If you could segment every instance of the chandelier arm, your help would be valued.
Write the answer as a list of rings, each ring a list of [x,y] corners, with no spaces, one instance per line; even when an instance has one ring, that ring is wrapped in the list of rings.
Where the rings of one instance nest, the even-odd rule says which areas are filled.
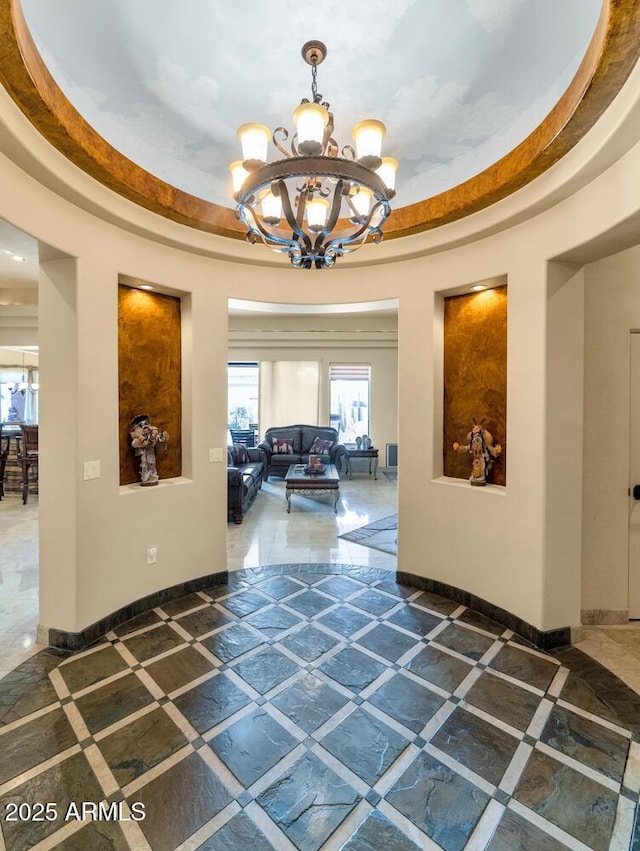
[[[342,157],[347,159],[347,155],[351,160],[356,161],[356,153],[354,148],[350,145],[344,145],[341,150]]]
[[[345,182],[339,179],[334,189],[330,212],[324,227],[317,235],[314,245],[314,250],[319,251],[328,235],[332,232],[337,222],[339,217],[342,198],[345,193]]]
[[[278,140],[276,136],[277,132],[282,134],[282,141],[286,142],[289,137],[289,133],[285,127],[280,126],[276,128],[273,132],[272,137],[272,141],[277,150],[281,153],[287,158],[291,158],[292,153],[288,152],[284,147]]]
[[[254,210],[248,205],[243,204],[238,207],[238,214],[242,221],[249,230],[246,238],[251,244],[255,244],[258,238],[262,240],[264,244],[270,247],[275,247],[282,252],[286,251],[290,253],[294,251],[301,253],[301,248],[299,244],[296,240],[278,236],[267,231],[262,225],[256,215]]]
[[[311,241],[302,228],[302,217],[304,213],[304,203],[302,200],[305,190],[301,193],[298,208],[298,216],[294,215],[285,181],[281,179],[275,182],[272,189],[277,190],[273,193],[279,196],[282,202],[282,206],[285,217],[292,230],[297,242],[304,244],[307,251],[311,251]]]
[[[376,236],[379,234],[378,243],[382,237],[382,233],[381,228],[389,214],[390,210],[388,202],[384,201],[380,201],[374,205],[367,218],[360,228],[351,235],[339,236],[328,242],[327,247],[346,245],[351,245],[357,242],[361,244],[371,235]],[[372,228],[370,225],[373,218],[374,214],[381,210],[384,214],[379,224]]]

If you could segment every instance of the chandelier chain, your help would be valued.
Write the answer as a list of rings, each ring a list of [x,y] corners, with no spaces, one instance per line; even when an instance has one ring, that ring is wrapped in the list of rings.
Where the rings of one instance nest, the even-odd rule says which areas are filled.
[[[318,102],[317,87],[317,66],[315,62],[313,62],[312,67],[312,80],[311,91],[312,89],[313,102],[316,103]]]

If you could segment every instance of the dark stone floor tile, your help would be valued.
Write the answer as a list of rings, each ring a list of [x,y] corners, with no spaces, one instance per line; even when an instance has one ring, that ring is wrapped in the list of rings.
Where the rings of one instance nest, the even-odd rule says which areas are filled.
[[[113,632],[120,637],[126,636],[131,633],[155,624],[159,624],[162,619],[154,610],[150,609],[114,627]]]
[[[386,800],[402,813],[446,851],[462,851],[490,799],[487,794],[427,753],[421,752],[392,788],[385,796]]]
[[[350,600],[351,605],[377,616],[382,615],[398,604],[399,601],[371,588],[355,597]]]
[[[624,774],[630,741],[621,735],[564,708],[555,706],[550,716],[540,739],[550,746],[621,783]]]
[[[269,638],[277,638],[284,632],[302,621],[302,618],[278,606],[275,606],[270,609],[259,611],[247,617],[245,620]]]
[[[327,721],[348,702],[348,699],[312,674],[308,674],[271,699],[271,703],[294,723],[307,733],[310,734]]]
[[[59,708],[3,734],[0,738],[0,785],[67,749],[78,742],[63,710]]]
[[[242,591],[233,597],[230,597],[222,601],[222,605],[238,617],[243,617],[256,611],[270,603],[268,599],[262,595],[251,589]]]
[[[450,616],[461,604],[432,592],[424,591],[412,602],[423,607],[439,613],[445,616]]]
[[[201,734],[212,728],[231,715],[248,704],[250,699],[223,671],[174,699],[175,705],[195,729]]]
[[[469,624],[492,634],[499,637],[505,630],[505,626],[490,618],[476,611],[467,608],[457,619],[460,623]]]
[[[458,706],[431,740],[432,744],[496,786],[499,784],[519,744],[519,740]]]
[[[231,802],[232,798],[221,782],[197,753],[192,754],[160,775],[131,796],[131,801],[139,801],[145,805],[145,819],[138,823],[153,851],[172,851]],[[188,806],[178,806],[176,802],[188,802]]]
[[[403,833],[385,816],[378,810],[372,810],[366,818],[341,849],[341,851],[381,851],[381,849],[388,849],[388,851],[420,851],[420,847],[411,840]]]
[[[215,666],[192,646],[188,646],[148,665],[145,669],[165,693],[169,693],[214,670]]]
[[[466,701],[499,719],[524,732],[527,728],[540,702],[541,698],[513,684],[485,672],[480,677],[465,696]]]
[[[550,660],[545,660],[532,654],[509,645],[505,645],[490,663],[490,667],[529,684],[544,691],[547,689],[559,669],[558,665]]]
[[[331,649],[339,643],[337,639],[329,635],[312,624],[308,624],[301,629],[283,638],[281,644],[299,657],[308,662],[312,662]]]
[[[148,705],[154,700],[151,694],[137,677],[131,673],[80,698],[76,699],[75,703],[91,733],[95,733]]]
[[[346,637],[350,637],[364,627],[372,622],[371,617],[348,607],[344,606],[319,618],[320,623],[337,633]]]
[[[490,638],[456,624],[450,624],[433,639],[437,643],[463,655],[475,660],[479,660],[493,644],[493,640]]]
[[[411,604],[407,604],[400,610],[391,616],[388,621],[410,631],[419,637],[423,637],[441,623],[442,619]]]
[[[65,659],[69,657],[68,653],[49,648],[38,653],[26,660],[0,680],[0,727],[10,724],[58,701],[58,696],[49,679],[49,672],[55,668]]]
[[[117,650],[110,645],[106,645],[103,649],[69,662],[59,667],[59,671],[71,693],[76,693],[129,667]]]
[[[463,661],[443,652],[432,645],[428,645],[414,657],[410,661],[406,666],[411,672],[440,687],[453,693],[460,684],[473,668],[472,664]]]
[[[182,613],[206,604],[206,602],[198,593],[191,593],[180,598],[173,600],[167,602],[161,606],[162,610],[169,616],[174,617],[178,616]]]
[[[355,648],[347,647],[320,665],[319,669],[337,682],[356,693],[360,692],[373,682],[387,668],[383,665]]]
[[[130,845],[126,840],[121,828],[118,824],[110,822],[92,822],[64,840],[56,844],[56,851],[105,851],[130,851]]]
[[[228,662],[256,647],[262,643],[261,639],[245,627],[238,623],[235,623],[201,640],[202,644],[224,663]]]
[[[187,744],[187,739],[163,709],[157,708],[148,713],[99,741],[98,746],[119,785],[124,786],[155,766]]]
[[[363,584],[351,578],[344,576],[335,575],[329,577],[316,587],[324,592],[329,594],[341,601],[355,592],[363,589]]]
[[[139,662],[145,661],[185,643],[185,639],[176,632],[173,628],[166,624],[162,624],[155,628],[128,639],[124,639],[123,643]]]
[[[208,743],[211,748],[245,787],[249,787],[258,779],[288,754],[297,744],[296,739],[292,736],[265,711],[260,709],[244,717],[215,737]]]
[[[395,662],[416,644],[416,639],[409,636],[384,624],[380,624],[358,639],[358,644],[366,648],[380,656],[390,661]]]
[[[384,591],[400,599],[405,599],[414,594],[415,594],[418,589],[398,583],[393,580],[387,579],[379,581],[373,588]]]
[[[268,646],[255,654],[238,662],[233,666],[233,670],[246,682],[262,695],[266,693],[299,671],[301,667],[275,648]]]
[[[278,826],[297,847],[306,851],[317,851],[357,804],[361,797],[354,790],[313,754],[308,753],[257,798],[258,802]]]
[[[287,600],[287,605],[299,612],[307,617],[312,617],[324,611],[330,607],[336,605],[336,601],[320,594],[313,590],[309,589]]]
[[[631,844],[630,851],[640,851],[640,804],[636,806],[635,822]]]
[[[267,839],[262,832],[243,811],[236,815],[211,837],[198,847],[195,851],[275,851],[274,847]]]
[[[444,703],[445,699],[423,686],[401,674],[397,674],[387,682],[368,699],[370,703],[416,733],[420,732],[426,724]]]
[[[327,575],[322,571],[311,571],[299,570],[291,573],[298,580],[308,585],[313,585],[322,579]]]
[[[277,600],[283,599],[291,594],[301,590],[301,585],[290,578],[285,576],[272,577],[258,583],[255,587]]]
[[[0,798],[0,811],[3,815],[2,829],[7,851],[28,851],[55,831],[65,825],[65,815],[71,803],[90,802],[98,803],[104,799],[104,794],[84,754],[78,753],[13,789]],[[57,819],[53,821],[37,821],[9,822],[4,818],[9,802],[18,804],[23,803],[48,802],[55,803],[57,810]]]
[[[630,730],[640,739],[640,695],[628,687],[615,675],[586,654],[572,647],[567,647],[553,652],[553,656],[571,670],[560,696],[564,700]]]
[[[223,613],[218,609],[211,605],[207,605],[206,607],[180,617],[178,621],[181,627],[194,637],[199,637],[232,621],[232,617]]]
[[[567,846],[551,837],[511,810],[507,809],[500,822],[486,851],[566,851]]]
[[[617,794],[567,766],[535,749],[525,768],[514,794],[516,799],[540,815],[597,851],[608,851],[616,814]]]
[[[322,746],[330,752],[372,787],[405,749],[408,743],[405,737],[367,712],[357,708],[321,740]]]

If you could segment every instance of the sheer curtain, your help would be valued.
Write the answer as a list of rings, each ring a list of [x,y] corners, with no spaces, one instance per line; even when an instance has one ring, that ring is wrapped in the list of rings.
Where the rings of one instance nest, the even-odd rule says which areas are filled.
[[[259,418],[261,434],[269,427],[290,425],[298,423],[318,425],[319,410],[320,361],[260,361],[260,369]]]

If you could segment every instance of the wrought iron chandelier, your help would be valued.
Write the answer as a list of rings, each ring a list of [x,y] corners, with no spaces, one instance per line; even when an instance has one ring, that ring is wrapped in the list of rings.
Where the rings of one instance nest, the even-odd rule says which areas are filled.
[[[334,123],[330,106],[317,91],[317,67],[326,57],[327,49],[321,41],[309,41],[302,47],[302,56],[312,69],[312,99],[303,98],[293,115],[295,132],[290,141],[290,152],[282,145],[290,138],[287,129],[279,126],[272,133],[264,124],[243,124],[238,130],[244,158],[230,165],[238,217],[247,228],[246,240],[253,244],[259,241],[278,252],[287,253],[295,268],[330,268],[340,256],[354,251],[370,239],[378,244],[383,238],[382,228],[391,210],[389,201],[395,194],[395,174],[399,163],[393,157],[381,158],[382,139],[387,129],[382,122],[371,119],[359,122],[351,132],[356,146],[346,145],[340,150],[333,137]],[[266,162],[269,138],[285,159]]]

